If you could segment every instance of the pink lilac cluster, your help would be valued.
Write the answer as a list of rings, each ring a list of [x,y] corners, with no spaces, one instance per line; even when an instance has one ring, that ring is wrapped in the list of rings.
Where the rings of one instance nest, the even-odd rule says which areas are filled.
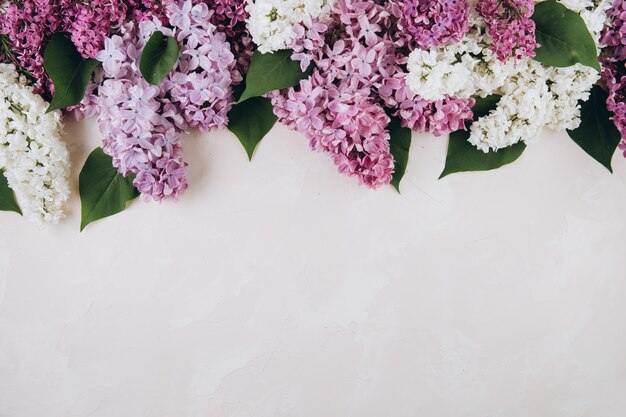
[[[470,29],[470,8],[467,0],[405,0],[403,6],[403,12],[399,22],[399,26],[414,37],[414,41],[420,48],[427,49],[434,46],[438,46],[453,42],[458,42]]]
[[[603,68],[602,76],[609,90],[609,95],[607,103],[607,107],[613,114],[612,119],[620,132],[622,137],[622,141],[619,146],[626,158],[626,2],[623,0],[615,0],[612,7],[607,12],[607,21],[602,35],[601,42],[606,46],[601,57]]]
[[[376,188],[391,181],[395,162],[390,152],[389,134],[386,128],[389,122],[389,118],[380,104],[374,102],[367,88],[356,90],[351,87],[349,81],[335,84],[327,76],[316,69],[309,79],[301,81],[298,89],[291,88],[282,94],[274,93],[272,97],[275,113],[285,125],[304,134],[309,138],[311,147],[315,150],[322,150],[331,154],[341,173],[352,176],[357,176],[360,182],[372,188]]]
[[[465,127],[465,122],[472,118],[473,99],[449,98],[434,102],[424,100],[412,93],[406,84],[406,64],[410,39],[397,23],[402,19],[404,6],[401,1],[378,1],[340,0],[333,6],[331,17],[323,21],[307,19],[300,25],[295,26],[296,39],[291,46],[294,51],[293,58],[300,61],[302,69],[312,66],[313,74],[295,87],[270,94],[275,112],[281,122],[308,137],[312,148],[330,153],[342,173],[357,177],[361,183],[375,189],[391,181],[394,170],[394,159],[390,152],[388,125],[391,117],[400,117],[403,126],[414,130],[431,132],[437,135],[445,134]]]
[[[95,57],[102,62],[104,81],[90,86],[90,93],[83,103],[82,110],[86,116],[97,114],[100,131],[104,137],[102,150],[113,158],[113,164],[124,175],[136,174],[134,185],[148,199],[159,201],[169,197],[177,198],[187,187],[182,147],[180,141],[182,133],[191,126],[207,130],[214,127],[224,127],[227,123],[227,113],[233,105],[232,82],[234,77],[242,78],[235,68],[236,62],[224,33],[218,32],[210,22],[212,12],[205,3],[193,4],[192,0],[168,4],[166,10],[169,23],[165,27],[159,19],[124,25],[119,35],[105,39],[104,48]],[[143,47],[156,30],[177,40],[180,48],[180,57],[174,68],[159,87],[150,85],[143,79],[138,67]]]
[[[64,31],[71,33],[71,39],[82,56],[86,58],[93,58],[102,48],[104,39],[125,22],[127,16],[132,15],[136,22],[151,19],[155,16],[162,17],[163,13],[161,2],[157,0],[92,0],[88,3],[79,2],[75,0],[71,0],[66,10]]]
[[[246,0],[204,0],[209,7],[214,12],[211,18],[211,23],[216,26],[217,31],[224,33],[231,46],[231,50],[237,59],[237,68],[243,74],[247,73],[250,60],[253,54],[253,45],[251,36],[247,28],[247,20],[249,16],[245,9],[247,2]]]
[[[180,110],[185,120],[190,126],[206,132],[214,128],[227,126],[227,114],[234,103],[232,85],[241,83],[243,76],[236,66],[237,62],[228,42],[225,33],[220,31],[210,22],[215,12],[208,7],[206,3],[186,0],[168,4],[167,13],[170,25],[173,29],[170,34],[168,28],[156,26],[154,30],[160,30],[165,34],[176,38],[180,46],[180,57],[174,70],[163,82],[162,89],[171,102]]]
[[[132,21],[139,22],[156,18],[165,23],[168,21],[165,13],[165,5],[173,0],[126,0]]]
[[[67,32],[79,52],[86,58],[93,58],[102,47],[104,39],[125,21],[129,13],[139,12],[145,18],[151,18],[152,12],[158,11],[157,0],[91,0],[87,2],[75,0],[12,0],[5,5],[0,13],[0,33],[6,36],[8,45],[21,67],[34,78],[36,92],[49,97],[52,93],[52,84],[43,67],[43,53],[48,40],[55,32]]]
[[[620,149],[624,151],[624,155],[626,158],[626,75],[624,72],[612,71],[606,68],[603,72],[603,77],[609,90],[609,95],[607,101],[607,109],[613,113],[612,120],[620,132],[622,139],[620,145]]]
[[[477,13],[484,19],[487,31],[492,40],[491,48],[499,60],[503,62],[512,57],[517,59],[534,58],[535,50],[538,46],[535,35],[535,23],[531,18],[534,12],[535,0],[478,0],[476,6]]]

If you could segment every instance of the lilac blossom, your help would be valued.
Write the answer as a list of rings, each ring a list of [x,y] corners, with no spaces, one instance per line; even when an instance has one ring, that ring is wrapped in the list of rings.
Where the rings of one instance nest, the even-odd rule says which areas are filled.
[[[218,32],[225,34],[228,42],[230,43],[231,49],[237,60],[237,69],[243,74],[247,73],[250,60],[253,53],[253,45],[251,36],[247,28],[246,20],[248,19],[248,14],[245,8],[248,0],[207,0],[205,1],[213,12],[210,18],[211,23],[216,26]]]
[[[270,94],[275,112],[281,122],[306,136],[312,148],[330,154],[341,173],[357,177],[359,182],[373,188],[390,183],[394,170],[394,159],[390,152],[388,125],[390,120],[389,115],[400,118],[402,125],[413,130],[433,132],[438,135],[465,128],[465,122],[472,118],[473,99],[449,99],[431,102],[416,96],[405,84],[407,52],[415,44],[399,24],[403,18],[403,2],[396,0],[384,3],[349,0],[339,0],[332,9],[330,18],[322,20],[308,18],[293,28],[296,37],[291,46],[294,52],[293,59],[300,61],[303,71],[310,66],[314,68],[312,76],[300,82],[298,86]]]
[[[492,39],[491,48],[501,62],[505,62],[508,58],[513,57],[517,59],[533,58],[538,45],[535,40],[535,23],[531,18],[534,12],[535,0],[478,0],[476,6],[477,13],[484,19],[487,32]]]
[[[459,41],[469,29],[470,7],[467,0],[405,0],[403,6],[403,12],[398,25],[414,37],[414,41],[419,48],[427,49],[431,47]]]
[[[213,13],[204,2],[185,1],[169,3],[165,11],[169,24],[165,24],[159,19],[145,20],[137,24],[129,23],[121,27],[120,34],[105,39],[103,48],[96,56],[104,64],[101,73],[96,76],[96,82],[89,86],[88,94],[79,110],[85,115],[97,114],[100,130],[104,137],[102,149],[114,159],[114,165],[124,176],[135,174],[134,186],[147,198],[160,201],[166,198],[177,198],[187,187],[183,152],[180,140],[183,133],[190,127],[197,127],[204,131],[225,126],[227,122],[227,114],[233,103],[232,84],[242,79],[225,35],[209,22]],[[177,40],[180,51],[178,62],[159,87],[150,85],[143,78],[138,67],[143,48],[150,37],[157,30]]]
[[[71,0],[10,0],[4,5],[0,5],[0,32],[7,40],[7,47],[11,49],[14,63],[33,79],[36,93],[49,97],[53,94],[53,85],[43,67],[43,55],[47,42],[52,35],[59,32],[67,33],[80,54],[85,58],[94,58],[102,48],[105,39],[131,15],[141,19],[151,18],[161,10],[160,1],[152,0],[93,0],[86,2]]]
[[[607,12],[607,21],[602,35],[601,42],[606,46],[601,57],[601,61],[603,65],[602,77],[609,91],[609,96],[607,102],[607,109],[613,113],[612,119],[621,134],[622,140],[619,146],[626,158],[626,40],[626,3],[622,0],[615,0],[612,6]]]

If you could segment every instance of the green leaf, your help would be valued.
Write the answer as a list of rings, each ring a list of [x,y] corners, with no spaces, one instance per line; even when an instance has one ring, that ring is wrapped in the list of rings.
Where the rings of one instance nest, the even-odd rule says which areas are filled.
[[[443,178],[448,175],[459,172],[482,171],[486,171],[496,169],[513,162],[519,158],[527,146],[522,142],[513,145],[494,152],[485,153],[475,147],[468,141],[470,134],[466,131],[458,131],[451,134],[446,162],[444,170],[439,178]]]
[[[249,70],[246,79],[246,88],[242,95],[237,102],[240,103],[253,97],[258,97],[275,90],[291,87],[295,85],[301,80],[309,77],[311,73],[310,67],[306,72],[302,72],[300,68],[300,63],[291,59],[292,50],[281,50],[273,53],[263,54],[257,51],[252,56]]]
[[[44,52],[44,68],[52,80],[54,85],[55,93],[47,112],[79,104],[82,100],[85,94],[87,86],[95,69],[100,65],[100,62],[94,59],[84,60],[77,50],[72,42],[66,38],[63,34],[58,33],[53,35]]]
[[[4,171],[0,169],[0,211],[10,211],[15,212],[21,215],[22,213],[15,199],[15,196],[13,191],[8,185],[7,179],[4,175]]]
[[[513,145],[499,150],[495,152],[492,151],[485,153],[474,146],[468,141],[470,135],[469,126],[467,131],[461,130],[451,133],[445,167],[439,178],[443,178],[448,175],[459,172],[482,171],[486,171],[496,169],[513,162],[519,158],[527,146],[522,142]],[[493,95],[485,98],[477,98],[475,106],[472,109],[474,113],[474,121],[487,115],[494,109],[501,98],[499,95]]]
[[[235,102],[237,102],[243,93],[246,87],[245,80],[245,78],[242,82],[232,87],[233,92],[233,96],[235,100]]]
[[[112,159],[98,147],[89,156],[79,176],[79,188],[81,200],[81,231],[92,222],[119,213],[127,207],[127,203],[140,195],[133,185],[134,176],[123,177],[112,164]]]
[[[388,127],[390,134],[390,150],[394,158],[395,164],[395,171],[391,183],[394,188],[400,193],[400,183],[405,173],[407,168],[412,137],[410,129],[401,127],[401,120],[396,117],[392,117]]]
[[[612,114],[606,107],[608,93],[596,84],[591,91],[590,97],[588,101],[581,104],[581,124],[576,130],[568,130],[569,136],[587,153],[611,172],[612,172],[611,160],[621,139],[619,131],[611,120]]]
[[[228,129],[236,135],[246,151],[250,160],[251,160],[257,146],[260,142],[276,123],[277,119],[273,112],[273,108],[270,99],[261,97],[254,97],[241,103],[235,105],[228,114],[229,120]]]
[[[179,47],[175,39],[169,37],[165,37],[162,32],[156,30],[152,35],[144,47],[140,61],[140,70],[143,76],[150,84],[158,86],[173,68],[177,61],[179,56]]]
[[[502,96],[497,94],[495,94],[482,98],[478,97],[472,109],[473,115],[473,120],[476,121],[480,118],[488,115],[491,111],[495,110]]]
[[[536,25],[536,40],[540,45],[536,52],[535,60],[547,65],[557,67],[567,67],[579,63],[601,71],[596,44],[584,21],[580,15],[554,0],[549,0],[535,4],[535,11],[532,18]]]

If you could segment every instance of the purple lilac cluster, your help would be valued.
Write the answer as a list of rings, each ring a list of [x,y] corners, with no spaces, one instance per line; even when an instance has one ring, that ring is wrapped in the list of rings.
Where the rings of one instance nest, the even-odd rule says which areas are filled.
[[[93,58],[102,48],[104,39],[125,22],[127,16],[132,15],[134,19],[139,21],[150,19],[155,15],[161,16],[163,12],[160,1],[150,0],[97,0],[87,3],[70,0],[63,12],[66,13],[63,31],[70,33],[72,41],[81,55],[86,58]]]
[[[227,123],[227,114],[234,102],[231,83],[242,78],[236,67],[236,62],[224,33],[218,32],[210,22],[212,12],[204,2],[195,4],[190,0],[167,4],[166,13],[169,23],[166,27],[157,18],[137,24],[129,23],[121,28],[121,36],[115,35],[105,40],[104,47],[95,57],[103,63],[104,82],[90,86],[90,92],[81,108],[86,116],[98,114],[99,128],[104,137],[103,150],[113,158],[114,165],[124,175],[136,174],[134,185],[146,198],[160,201],[169,197],[177,198],[187,187],[181,142],[181,134],[192,125],[206,131],[214,127],[224,127]],[[156,30],[176,39],[180,47],[180,57],[175,67],[159,87],[149,85],[143,78],[138,68],[139,59],[146,42]]]
[[[6,36],[8,45],[21,67],[35,78],[35,91],[40,94],[50,94],[52,89],[51,81],[45,73],[43,66],[43,48],[47,39],[54,33],[64,29],[66,25],[63,12],[67,10],[67,4],[45,0],[24,0],[23,2],[13,1],[4,6],[4,10],[0,14],[0,33]]]
[[[129,13],[137,13],[137,17],[150,18],[153,12],[158,11],[160,2],[153,0],[92,0],[88,2],[73,0],[12,0],[2,8],[0,15],[0,31],[6,38],[19,67],[24,69],[34,80],[36,92],[48,97],[52,94],[53,86],[43,67],[43,53],[50,36],[58,32],[64,32],[69,34],[78,51],[86,58],[94,58],[97,52],[102,48],[104,39],[125,21]]]
[[[156,18],[165,23],[167,19],[164,6],[173,0],[126,0],[133,22],[139,22]]]
[[[440,135],[465,127],[465,122],[472,118],[473,99],[449,98],[434,102],[424,100],[416,96],[407,86],[405,68],[410,39],[397,25],[403,17],[404,4],[400,1],[380,2],[364,2],[356,0],[339,0],[334,6],[330,18],[321,22],[309,19],[294,28],[297,36],[291,47],[294,51],[293,59],[299,60],[303,69],[313,65],[313,74],[296,87],[269,94],[280,121],[308,138],[313,149],[325,151],[332,156],[341,173],[358,177],[360,182],[374,189],[391,181],[394,170],[394,159],[390,152],[388,125],[390,120],[389,115],[400,118],[403,126],[414,130],[430,132]]]
[[[243,80],[243,76],[236,67],[236,58],[231,50],[225,33],[220,31],[210,21],[215,12],[208,7],[206,3],[185,0],[168,4],[167,11],[170,25],[173,29],[170,35],[176,38],[180,46],[180,57],[176,67],[164,81],[162,85],[163,92],[182,114],[185,120],[190,126],[206,132],[213,128],[226,126],[228,121],[227,116],[234,102],[232,91],[232,84],[238,84]],[[168,36],[167,28],[156,27],[155,30],[160,30]]]
[[[316,70],[309,79],[301,81],[298,89],[291,88],[283,94],[274,94],[272,98],[275,113],[285,125],[304,134],[309,138],[311,147],[315,150],[322,150],[331,154],[341,173],[358,177],[361,183],[373,188],[390,183],[393,172],[394,163],[389,144],[389,134],[386,130],[389,120],[382,106],[374,101],[366,88],[355,90],[348,81],[337,84],[328,81],[328,75]]]
[[[243,74],[247,73],[250,60],[253,54],[253,46],[252,39],[248,30],[246,22],[249,16],[245,9],[247,2],[246,0],[204,0],[210,9],[215,11],[211,18],[211,23],[216,26],[218,32],[224,33],[231,46],[231,49],[237,59],[237,69]]]
[[[606,47],[601,58],[603,66],[602,78],[606,83],[609,90],[609,95],[607,103],[607,107],[613,114],[613,121],[620,132],[622,137],[622,141],[619,146],[626,158],[626,2],[623,0],[615,0],[612,7],[607,12],[607,21],[602,36],[601,41]]]
[[[400,27],[413,36],[415,42],[420,48],[427,49],[434,46],[438,46],[453,42],[458,42],[470,29],[470,8],[467,0],[404,0],[403,5],[403,13],[398,23]]]
[[[488,34],[492,39],[491,48],[500,61],[504,62],[511,57],[518,59],[533,58],[535,54],[535,50],[538,46],[535,36],[535,23],[531,18],[534,12],[535,0],[478,0],[476,6],[477,13],[484,19]]]

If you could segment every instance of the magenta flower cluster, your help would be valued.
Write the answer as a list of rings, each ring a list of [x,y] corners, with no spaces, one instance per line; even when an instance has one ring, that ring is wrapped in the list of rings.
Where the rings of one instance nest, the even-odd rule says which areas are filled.
[[[535,39],[535,23],[531,18],[534,12],[534,0],[478,0],[476,6],[477,13],[485,20],[487,32],[492,39],[491,48],[500,61],[504,62],[511,57],[518,59],[531,58],[535,57],[535,50],[538,46]]]
[[[357,178],[372,189],[391,182],[394,169],[394,159],[390,152],[388,125],[391,116],[400,118],[403,126],[440,135],[465,127],[465,122],[472,118],[473,99],[450,98],[434,102],[424,100],[414,94],[406,84],[405,66],[410,39],[398,24],[403,18],[403,5],[401,1],[380,2],[364,2],[356,0],[339,0],[334,6],[330,19],[322,21],[307,20],[294,28],[297,36],[292,46],[294,53],[293,58],[300,61],[303,70],[312,65],[313,74],[295,87],[270,94],[276,114],[281,122],[309,138],[312,148],[330,153],[340,172]]]
[[[389,120],[382,107],[373,101],[367,89],[354,90],[347,81],[338,84],[328,83],[328,75],[316,70],[309,79],[301,81],[298,89],[289,89],[286,93],[272,95],[275,113],[285,125],[304,134],[309,138],[311,147],[316,150],[322,150],[331,154],[341,173],[358,177],[360,182],[374,188],[390,182],[394,167],[394,161],[390,152],[389,134],[386,130]]]
[[[403,13],[399,23],[400,27],[412,35],[414,41],[420,48],[427,49],[434,46],[438,46],[453,42],[457,42],[469,31],[470,25],[469,19],[470,15],[470,7],[467,0],[405,0],[403,6]]]
[[[602,77],[608,87],[609,95],[607,102],[607,107],[613,114],[612,119],[621,134],[622,140],[619,146],[626,158],[626,73],[625,69],[626,61],[626,2],[623,0],[615,0],[612,6],[607,12],[607,21],[602,36],[601,41],[606,47],[601,58],[603,66]]]
[[[250,60],[253,54],[254,46],[249,32],[248,31],[246,21],[248,18],[248,14],[245,9],[247,0],[204,0],[210,9],[214,11],[211,17],[211,23],[216,26],[218,32],[224,33],[231,46],[231,49],[237,60],[237,68],[239,72],[243,74],[247,73]]]
[[[0,31],[8,40],[8,45],[15,57],[16,63],[34,78],[36,92],[49,97],[53,91],[53,86],[43,67],[43,53],[48,40],[54,33],[64,32],[69,34],[77,49],[86,58],[94,58],[97,52],[101,50],[104,39],[110,35],[113,30],[125,22],[129,14],[133,14],[137,19],[151,18],[153,14],[160,11],[160,0],[91,0],[87,2],[72,0],[10,0],[0,13]]]
[[[134,184],[146,198],[160,201],[168,197],[177,198],[187,187],[181,142],[181,134],[190,127],[197,127],[204,131],[227,124],[227,114],[233,103],[232,84],[241,81],[242,75],[236,70],[236,61],[224,34],[209,22],[214,12],[203,2],[195,4],[190,0],[169,3],[166,9],[167,25],[155,18],[138,24],[129,23],[121,28],[121,36],[115,35],[105,40],[103,49],[95,57],[102,62],[104,82],[90,86],[91,93],[83,103],[82,110],[85,116],[97,114],[100,130],[104,137],[103,150],[113,158],[113,163],[123,175],[136,174]],[[143,48],[150,37],[157,30],[177,40],[180,48],[180,56],[174,68],[159,87],[149,85],[142,77],[138,65]]]

